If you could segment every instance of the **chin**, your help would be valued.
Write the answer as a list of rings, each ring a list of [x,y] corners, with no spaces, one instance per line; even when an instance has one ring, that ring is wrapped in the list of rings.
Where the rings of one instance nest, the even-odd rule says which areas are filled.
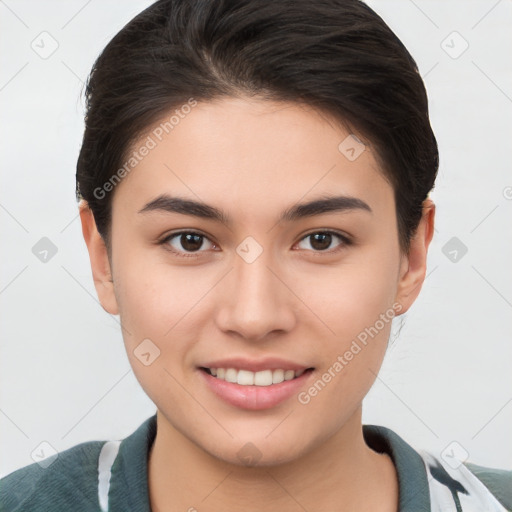
[[[276,439],[272,441],[264,438],[260,440],[250,441],[243,441],[237,440],[228,442],[224,450],[222,445],[217,444],[211,447],[203,445],[203,449],[215,458],[232,465],[247,468],[259,468],[272,467],[292,462],[300,457],[306,449],[300,450],[294,442],[289,437],[290,445],[284,444],[280,441]]]

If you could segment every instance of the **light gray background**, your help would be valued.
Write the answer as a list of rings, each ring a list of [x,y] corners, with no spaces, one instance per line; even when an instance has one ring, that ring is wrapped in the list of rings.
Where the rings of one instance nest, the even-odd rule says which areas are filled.
[[[87,440],[125,438],[156,410],[139,386],[127,361],[117,317],[106,314],[97,301],[74,198],[75,168],[83,130],[81,88],[96,56],[117,31],[150,1],[48,1],[0,0],[0,146],[2,167],[0,197],[1,242],[0,305],[1,318],[0,477],[35,460],[30,456],[44,440],[60,451]],[[429,91],[432,124],[440,146],[441,161],[439,178],[432,197],[437,204],[437,228],[429,257],[428,276],[419,299],[407,316],[402,331],[389,350],[376,383],[365,401],[363,422],[389,426],[417,449],[428,449],[439,455],[446,449],[479,464],[512,469],[512,386],[511,377],[512,239],[511,235],[512,189],[511,159],[512,123],[512,72],[510,65],[512,10],[511,1],[371,0],[370,4],[386,21],[414,55]],[[59,251],[44,264],[31,250],[42,237],[48,237]],[[59,43],[55,52],[44,60],[30,45],[49,52],[53,39]],[[454,236],[469,249],[464,255],[446,243]],[[466,40],[470,47],[460,56]]]

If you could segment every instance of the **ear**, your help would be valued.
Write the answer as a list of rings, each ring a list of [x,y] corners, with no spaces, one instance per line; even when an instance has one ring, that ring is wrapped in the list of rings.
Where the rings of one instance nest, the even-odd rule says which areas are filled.
[[[420,291],[426,275],[426,269],[428,248],[433,236],[434,228],[435,206],[431,199],[426,199],[423,203],[423,211],[421,220],[415,233],[411,240],[408,254],[403,254],[400,266],[400,275],[398,285],[396,301],[403,306],[399,314],[403,314],[408,310],[416,299]]]
[[[81,220],[83,236],[88,249],[94,283],[99,300],[104,310],[109,313],[114,315],[118,315],[118,307],[115,295],[110,263],[106,246],[103,239],[98,231],[92,210],[89,207],[87,202],[83,200],[79,205],[79,212]]]

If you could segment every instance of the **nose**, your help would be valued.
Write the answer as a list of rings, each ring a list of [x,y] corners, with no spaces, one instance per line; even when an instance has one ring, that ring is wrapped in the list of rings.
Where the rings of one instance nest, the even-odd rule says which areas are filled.
[[[218,310],[217,321],[218,326],[223,332],[236,333],[241,337],[253,341],[260,341],[274,335],[292,330],[296,323],[296,312],[298,308],[292,306],[297,299],[287,286],[286,278],[265,251],[256,260],[249,263],[237,255],[234,262],[234,268],[229,274],[222,290],[221,306]]]

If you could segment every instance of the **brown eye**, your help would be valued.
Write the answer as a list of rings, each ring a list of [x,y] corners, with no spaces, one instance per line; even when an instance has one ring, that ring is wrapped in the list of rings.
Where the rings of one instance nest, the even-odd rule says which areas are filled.
[[[191,233],[187,234],[181,234],[179,240],[182,247],[187,251],[196,251],[200,249],[203,243],[203,237],[196,234]]]
[[[310,236],[310,243],[313,248],[317,250],[323,250],[328,249],[331,244],[332,240],[332,235],[327,233],[317,233]]]
[[[215,245],[204,235],[194,232],[186,232],[175,233],[170,235],[163,240],[162,240],[161,244],[167,246],[169,250],[181,256],[187,256],[187,253],[202,252],[200,249],[202,249],[206,241],[210,244],[211,248]]]
[[[306,249],[311,250],[315,252],[331,252],[345,245],[349,245],[350,241],[344,236],[340,234],[334,232],[328,231],[319,231],[307,235],[300,241],[309,240],[309,247],[305,247]],[[336,245],[333,250],[332,244],[337,240],[341,242]]]

